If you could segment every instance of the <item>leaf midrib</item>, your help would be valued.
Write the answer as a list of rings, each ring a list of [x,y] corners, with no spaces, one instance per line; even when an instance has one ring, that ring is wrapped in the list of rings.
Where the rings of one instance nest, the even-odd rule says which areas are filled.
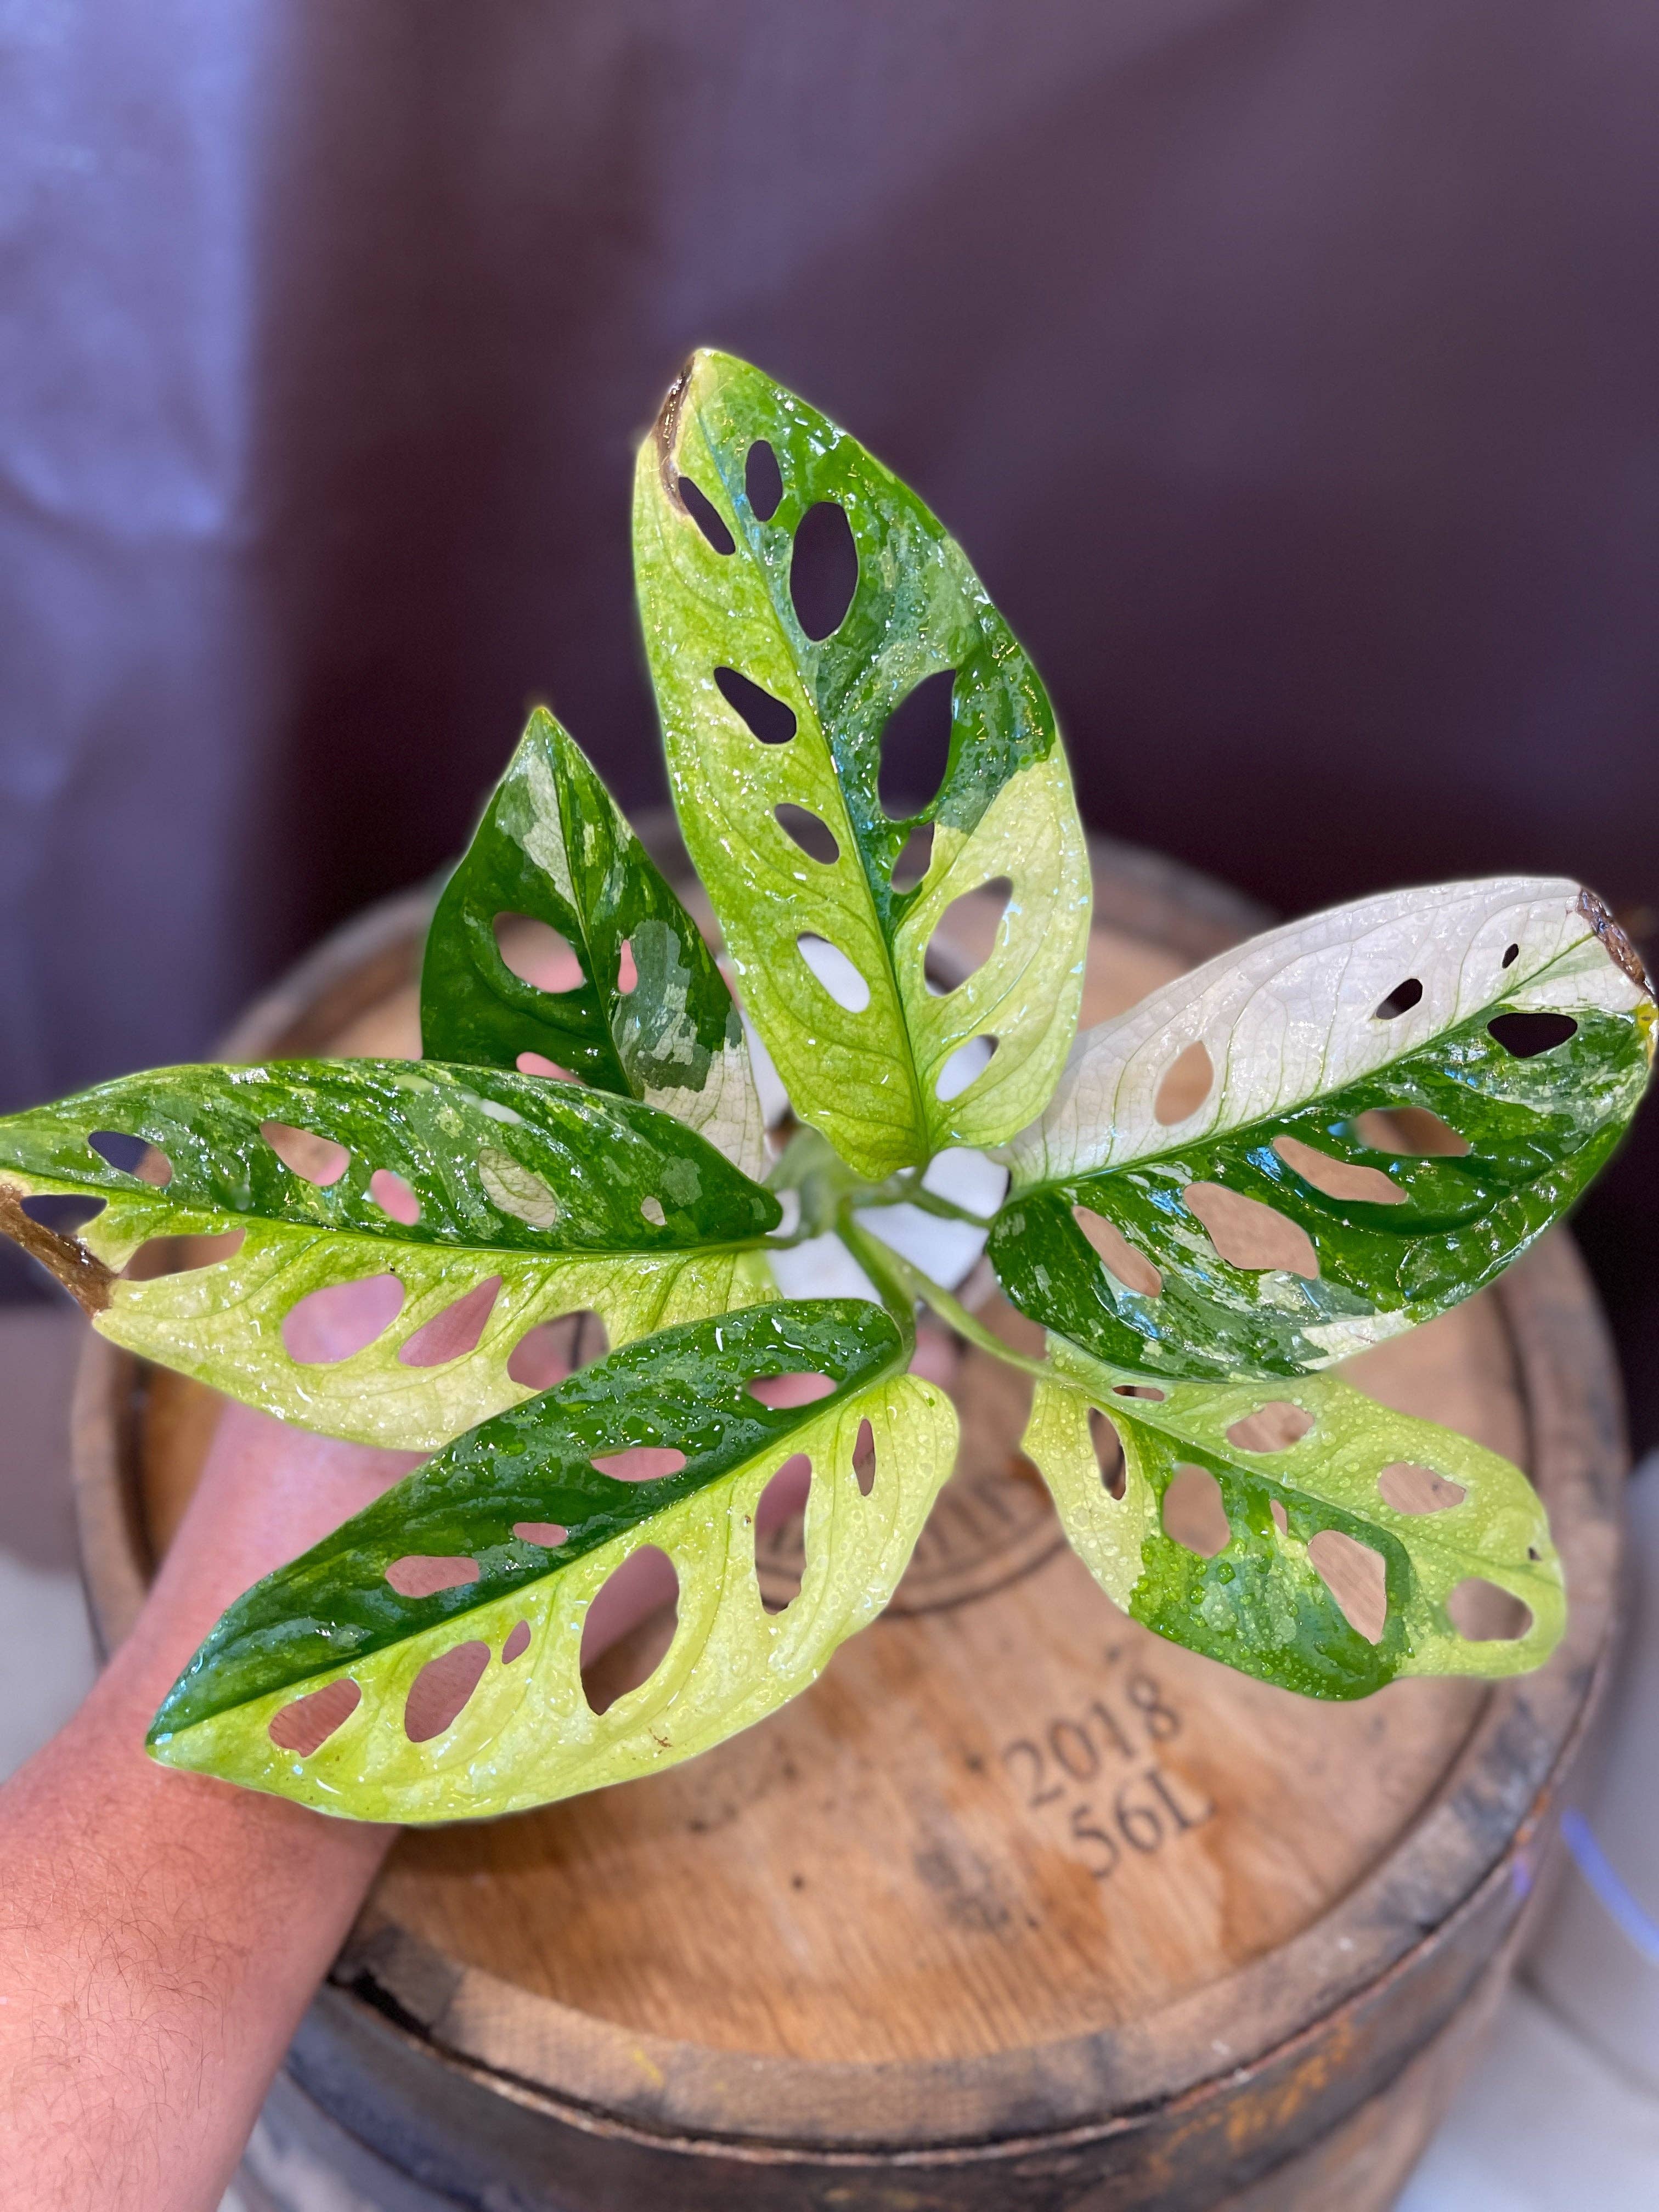
[[[403,1633],[370,1634],[347,1656],[249,1695],[234,1694],[174,1729],[161,1729],[161,1723],[172,1692],[151,1724],[145,1741],[151,1745],[191,1731],[274,1695],[292,1698],[306,1695],[307,1687],[348,1674],[380,1653],[409,1644],[434,1630],[555,1578],[597,1551],[653,1521],[659,1513],[743,1477],[769,1451],[793,1445],[800,1434],[854,1400],[884,1388],[906,1371],[912,1347],[901,1339],[890,1359],[871,1375],[799,1410],[803,1417],[747,1457],[701,1480],[688,1477],[690,1470],[620,1486],[647,1503],[647,1509],[598,1532],[577,1548],[570,1548],[575,1532],[550,1556],[543,1570],[486,1589],[483,1579],[411,1602],[437,1606],[430,1620],[409,1625]],[[330,1586],[329,1569],[342,1557],[362,1556],[345,1552],[315,1560],[314,1571]],[[368,1589],[368,1578],[360,1577],[353,1586]]]
[[[1460,1540],[1453,1507],[1438,1513],[1401,1516],[1407,1525],[1375,1516],[1366,1509],[1328,1497],[1304,1483],[1282,1465],[1289,1452],[1251,1454],[1248,1463],[1216,1442],[1158,1414],[1144,1401],[1126,1401],[1107,1407],[1086,1387],[1080,1393],[1109,1420],[1151,1433],[1180,1448],[1205,1453],[1235,1477],[1260,1479],[1328,1513],[1338,1514],[1395,1545],[1406,1558],[1415,1582],[1422,1585],[1418,1552],[1432,1553],[1451,1571],[1458,1567],[1477,1575],[1495,1564],[1549,1585],[1547,1561],[1520,1563],[1494,1559],[1479,1547],[1478,1540]],[[1365,1402],[1377,1415],[1388,1418],[1394,1410],[1367,1398]],[[1329,1466],[1328,1454],[1316,1463],[1322,1468]]]
[[[551,1264],[569,1261],[650,1261],[686,1260],[777,1249],[765,1233],[750,1239],[707,1240],[684,1245],[565,1245],[552,1248],[515,1244],[479,1244],[434,1237],[425,1239],[351,1226],[340,1227],[261,1213],[221,1213],[205,1206],[193,1210],[216,1225],[208,1228],[181,1228],[174,1233],[183,1237],[222,1234],[231,1229],[253,1226],[312,1239],[327,1237],[357,1242],[375,1251],[389,1248],[418,1253]],[[233,1266],[240,1253],[221,1263]]]
[[[928,1119],[917,1075],[915,1047],[894,961],[892,945],[884,924],[870,866],[848,810],[835,755],[824,730],[817,692],[796,643],[796,627],[786,618],[779,602],[774,574],[757,542],[758,521],[750,528],[745,486],[742,501],[721,459],[721,450],[712,436],[701,400],[692,403],[698,427],[751,559],[758,570],[775,629],[787,653],[811,712],[813,733],[825,759],[839,821],[830,828],[845,832],[845,847],[855,855],[894,1007],[904,1047],[903,1061],[911,1110],[911,1126],[921,1151],[917,1165],[931,1157]]]
[[[568,903],[574,920],[585,969],[595,1000],[605,1041],[621,1095],[642,1102],[643,1092],[635,1088],[631,1074],[623,1061],[616,1035],[615,1005],[620,994],[602,985],[585,907],[574,897]],[[558,832],[563,852],[567,875],[574,890],[579,882],[567,811],[567,797],[573,797],[564,746],[575,747],[556,722],[548,744],[553,767],[555,801],[558,815]],[[626,870],[631,858],[629,845],[638,842],[610,799],[609,792],[603,792],[602,804],[609,804],[613,843],[621,831],[621,864]]]

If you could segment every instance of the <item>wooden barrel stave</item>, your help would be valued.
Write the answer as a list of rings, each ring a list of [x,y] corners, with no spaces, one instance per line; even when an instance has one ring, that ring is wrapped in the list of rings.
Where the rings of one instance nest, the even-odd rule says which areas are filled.
[[[289,2070],[303,2093],[362,2143],[447,2205],[500,2202],[520,2212],[640,2212],[659,2204],[676,2212],[803,2212],[825,2205],[849,2212],[1245,2212],[1249,2206],[1367,2212],[1390,2203],[1491,2018],[1525,1927],[1526,1911],[1508,1869],[1497,1869],[1451,1923],[1426,1934],[1399,1972],[1253,2065],[1158,2104],[1092,2125],[917,2150],[904,2133],[861,2151],[830,2152],[788,2140],[722,2141],[702,2124],[692,2134],[647,2130],[515,2081],[452,2063],[434,2084],[432,2025],[386,2009],[386,1984],[362,1979],[325,1993],[296,2042]],[[479,2144],[488,2141],[490,2198],[480,2198]],[[388,2187],[384,2212],[404,2212],[402,2197]]]

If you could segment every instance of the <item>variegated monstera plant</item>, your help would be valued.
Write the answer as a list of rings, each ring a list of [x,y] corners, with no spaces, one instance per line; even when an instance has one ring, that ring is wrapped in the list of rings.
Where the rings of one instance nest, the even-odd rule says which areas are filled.
[[[1165,1636],[1299,1692],[1353,1698],[1406,1673],[1504,1674],[1538,1665],[1560,1633],[1565,1596],[1543,1509],[1520,1471],[1461,1437],[1376,1405],[1331,1370],[1486,1285],[1569,1206],[1616,1145],[1648,1078],[1656,1007],[1638,960],[1599,901],[1568,881],[1510,878],[1381,896],[1268,933],[1077,1036],[1091,896],[1087,851],[1048,697],[957,546],[921,502],[850,437],[749,366],[703,353],[677,382],[639,459],[635,523],[639,595],[677,807],[743,1003],[800,1127],[774,1158],[742,1018],[701,933],[564,731],[538,711],[433,917],[422,981],[424,1058],[179,1067],[125,1079],[0,1123],[0,1222],[68,1283],[105,1336],[307,1428],[434,1455],[369,1509],[233,1605],[167,1698],[149,1739],[155,1756],[350,1815],[410,1821],[504,1812],[641,1773],[705,1749],[790,1699],[890,1597],[955,1455],[957,1417],[945,1391],[911,1371],[918,1307],[1036,1376],[1026,1443],[1077,1549],[1116,1602]],[[679,1583],[678,1628],[649,1680],[596,1711],[579,1668],[587,1608],[618,1565],[645,1546],[667,1553]],[[1006,1298],[1048,1332],[1043,1357],[1016,1353],[883,1236],[897,1205],[959,1220],[981,1237]],[[878,791],[884,732],[902,702],[933,677],[951,687],[949,762],[932,803],[895,817]],[[800,1455],[811,1463],[799,1595],[769,1612],[757,1580],[754,1522],[763,1491]],[[391,1289],[378,1337],[332,1361],[295,1346],[301,1302],[370,1282]],[[599,1316],[611,1349],[539,1395],[511,1371],[527,1331],[576,1310]],[[830,507],[850,526],[857,583],[832,628],[803,606],[796,551]],[[1006,892],[988,956],[966,976],[928,957],[948,908],[990,884]],[[1208,1556],[1165,1532],[1164,1493],[1188,1466],[1218,1481],[1228,1535]],[[1362,1633],[1334,1595],[1319,1547],[1335,1538],[1381,1559],[1387,1616]],[[786,1248],[828,1237],[874,1296],[781,1297]],[[502,957],[502,915],[550,926],[575,956],[563,989],[538,988]],[[1466,1638],[1447,1600],[1474,1578],[1520,1599],[1530,1626],[1507,1641]],[[411,1686],[465,1646],[473,1688],[445,1728],[412,1740]],[[147,1241],[236,1232],[229,1256],[159,1277],[127,1267]],[[407,1357],[440,1316],[471,1313],[448,1357]],[[963,1154],[999,1164],[985,1208],[962,1204]],[[76,1231],[49,1224],[64,1198],[102,1204]]]

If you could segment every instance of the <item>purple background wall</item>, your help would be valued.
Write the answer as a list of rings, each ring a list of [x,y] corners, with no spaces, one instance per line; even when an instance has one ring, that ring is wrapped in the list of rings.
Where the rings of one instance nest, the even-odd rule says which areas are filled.
[[[626,525],[631,446],[688,346],[708,339],[753,356],[859,430],[953,526],[1049,679],[1092,821],[1224,875],[1287,913],[1393,882],[1524,866],[1583,874],[1651,942],[1659,897],[1654,800],[1659,591],[1659,19],[1623,0],[111,0],[13,3],[0,26],[0,1105],[17,1105],[135,1064],[200,1053],[245,995],[333,921],[453,853],[533,697],[549,698],[630,804],[662,793],[631,608]],[[1644,1433],[1659,1433],[1659,1115],[1653,1115],[1580,1219],[1620,1329]]]

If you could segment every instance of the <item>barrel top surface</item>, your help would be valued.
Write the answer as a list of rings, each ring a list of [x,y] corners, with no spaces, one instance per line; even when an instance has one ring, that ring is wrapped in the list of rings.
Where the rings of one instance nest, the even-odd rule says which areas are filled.
[[[1028,1385],[999,1363],[969,1352],[957,1370],[965,1447],[893,1607],[839,1653],[815,1687],[755,1729],[680,1769],[513,1819],[406,1834],[392,1852],[339,1971],[454,2059],[644,2125],[763,2136],[823,2129],[827,2081],[840,2138],[955,2139],[1061,2126],[1228,2072],[1382,1978],[1493,1877],[1572,1738],[1606,1645],[1616,1575],[1617,1412],[1600,1324],[1570,1245],[1550,1238],[1502,1286],[1347,1364],[1348,1377],[1389,1404],[1448,1423],[1530,1468],[1549,1501],[1574,1605],[1566,1643],[1540,1675],[1503,1686],[1409,1680],[1356,1705],[1320,1705],[1250,1680],[1160,1639],[1116,1611],[1066,1545],[1040,1480],[1018,1452]],[[94,1597],[119,1631],[118,1582],[164,1545],[195,1478],[217,1407],[210,1393],[167,1373],[146,1374],[132,1422],[107,1410],[121,1356],[94,1346],[82,1395],[83,1510]],[[240,1026],[238,1052],[415,1050],[412,959],[420,910],[410,905],[359,927],[347,956],[313,963]],[[1085,1019],[1116,1011],[1237,929],[1228,908],[1176,948],[1101,923],[1091,948]],[[657,1623],[617,1663],[646,1665]],[[1134,884],[1105,911],[1139,921]],[[772,1564],[788,1572],[787,1529]]]

